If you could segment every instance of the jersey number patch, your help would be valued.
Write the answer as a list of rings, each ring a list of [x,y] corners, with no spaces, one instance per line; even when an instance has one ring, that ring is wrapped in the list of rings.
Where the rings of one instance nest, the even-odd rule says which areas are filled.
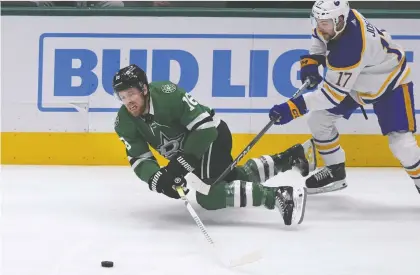
[[[194,106],[198,105],[198,102],[191,96],[192,95],[186,94],[185,95],[182,99],[182,101],[186,102],[188,105],[190,109],[190,111],[192,111],[196,108]]]
[[[352,75],[352,73],[350,72],[342,72],[338,73],[340,74],[339,78],[336,84],[336,85],[341,87],[345,87]],[[344,81],[344,84],[341,83]],[[344,78],[343,80],[343,76],[344,74]]]
[[[124,143],[127,150],[130,150],[131,149],[131,145],[122,137],[120,137],[120,140]]]

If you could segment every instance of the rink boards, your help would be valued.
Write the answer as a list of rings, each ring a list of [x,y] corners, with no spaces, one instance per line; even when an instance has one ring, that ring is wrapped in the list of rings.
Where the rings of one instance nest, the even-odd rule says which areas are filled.
[[[121,67],[135,62],[146,70],[151,82],[169,79],[183,87],[201,103],[213,107],[218,115],[228,123],[234,135],[234,155],[238,154],[268,121],[267,113],[273,104],[283,102],[294,93],[300,84],[299,73],[299,56],[306,53],[310,43],[310,19],[286,18],[259,18],[139,17],[2,16],[2,80],[1,119],[2,164],[78,164],[127,165],[124,147],[113,132],[113,125],[119,103],[112,95],[112,75]],[[354,114],[349,121],[341,121],[338,125],[341,135],[341,143],[347,154],[348,164],[352,166],[398,166],[397,162],[388,150],[387,139],[381,136],[376,117],[372,112],[371,106],[367,106],[369,120],[365,120],[360,112]],[[372,23],[392,34],[394,38],[405,47],[407,60],[412,68],[412,79],[420,79],[420,37],[419,33],[420,19],[371,19]],[[305,117],[284,126],[274,126],[247,156],[256,156],[282,150],[293,144],[303,141],[310,136]],[[420,96],[417,92],[415,102],[419,104]],[[34,27],[29,32],[28,25]],[[416,114],[420,112],[417,106]]]

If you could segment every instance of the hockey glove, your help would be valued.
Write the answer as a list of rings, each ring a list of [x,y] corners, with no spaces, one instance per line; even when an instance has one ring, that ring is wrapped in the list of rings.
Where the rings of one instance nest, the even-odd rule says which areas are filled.
[[[308,88],[308,90],[314,90],[319,83],[322,82],[323,78],[319,73],[318,69],[319,65],[323,65],[325,68],[325,60],[326,60],[325,56],[321,55],[304,55],[302,56],[301,57],[300,63],[301,65],[300,76],[302,83],[304,83],[308,77],[311,82],[311,83]]]
[[[180,176],[175,176],[167,171],[166,167],[163,167],[150,177],[148,182],[150,190],[158,193],[162,193],[170,198],[179,199],[180,197],[177,191],[175,187],[182,186],[186,195],[190,191],[186,187],[187,183],[184,177]]]
[[[194,171],[195,167],[197,167],[199,163],[199,160],[195,157],[191,155],[187,154],[180,153],[171,160],[166,167],[167,171],[176,176],[180,176],[184,177],[185,176],[190,172]]]
[[[286,102],[279,105],[274,105],[271,109],[269,113],[269,119],[277,121],[273,124],[279,125],[283,125],[288,123],[292,120],[301,116],[307,113],[307,108],[304,100],[302,96],[300,96],[295,99],[291,99]]]

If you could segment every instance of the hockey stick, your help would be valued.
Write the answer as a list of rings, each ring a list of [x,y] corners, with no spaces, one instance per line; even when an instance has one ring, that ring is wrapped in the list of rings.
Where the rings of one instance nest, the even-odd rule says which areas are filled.
[[[365,110],[363,106],[360,105],[361,110],[365,119],[368,120],[368,118]]]
[[[208,233],[204,225],[191,205],[189,201],[185,195],[184,191],[182,187],[177,187],[176,189],[179,195],[184,202],[187,209],[196,223],[199,228],[205,237],[208,242],[212,245],[214,245],[214,242]]]
[[[199,228],[207,241],[211,246],[213,250],[213,253],[222,264],[226,265],[220,258],[220,253],[218,253],[217,248],[213,240],[210,236],[201,220],[191,205],[184,192],[182,187],[177,187],[176,190],[181,198],[184,202],[187,209]],[[254,262],[259,260],[263,257],[258,253],[254,252],[243,256],[236,260],[232,260],[227,266],[232,267],[240,266]]]
[[[223,179],[235,168],[238,163],[250,150],[260,139],[272,126],[276,121],[278,118],[276,119],[272,119],[257,135],[245,148],[238,156],[224,171],[213,183],[212,185],[219,183],[222,179]],[[308,78],[301,87],[293,94],[292,98],[296,98],[300,96],[303,92],[310,84],[310,80]]]

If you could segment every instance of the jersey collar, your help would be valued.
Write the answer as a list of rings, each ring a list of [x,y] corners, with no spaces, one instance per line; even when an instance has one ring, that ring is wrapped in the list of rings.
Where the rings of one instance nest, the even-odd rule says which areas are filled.
[[[152,98],[151,94],[150,93],[149,107],[149,111],[148,113],[152,115],[154,115],[154,110]]]

